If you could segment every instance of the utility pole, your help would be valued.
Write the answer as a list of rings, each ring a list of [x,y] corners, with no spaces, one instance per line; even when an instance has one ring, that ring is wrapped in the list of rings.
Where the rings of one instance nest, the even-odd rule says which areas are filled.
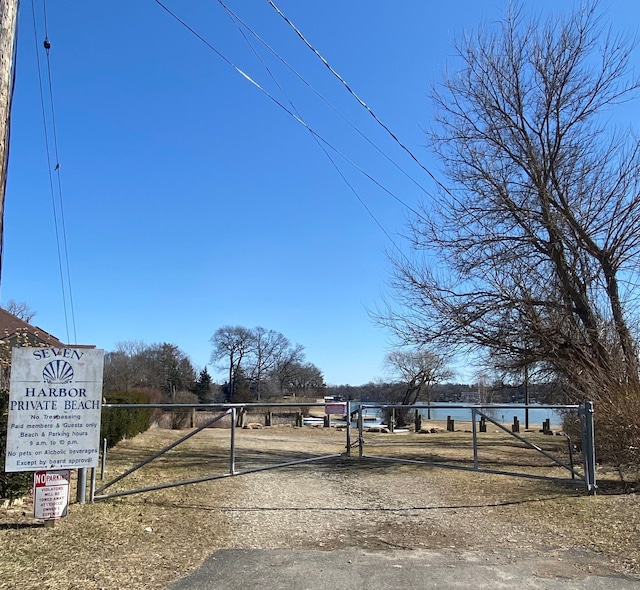
[[[17,17],[19,0],[0,0],[0,281],[4,255],[3,247],[4,229],[4,209],[9,153],[9,145],[11,105],[14,75],[14,57],[16,42]]]

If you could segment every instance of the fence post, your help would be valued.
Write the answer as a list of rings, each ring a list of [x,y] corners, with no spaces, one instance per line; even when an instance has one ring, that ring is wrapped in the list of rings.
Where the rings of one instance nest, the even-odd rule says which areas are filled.
[[[107,445],[107,438],[103,438],[102,445],[101,464],[101,468],[100,479],[104,481],[106,463]]]
[[[585,474],[587,489],[592,495],[596,494],[597,487],[596,482],[596,466],[595,449],[594,426],[594,409],[593,402],[588,401],[584,403],[583,409],[581,408],[584,418],[580,425],[584,427],[583,442],[583,451]]]
[[[91,470],[90,481],[90,491],[89,502],[92,503],[94,502],[95,493],[96,485],[96,468],[92,466]]]
[[[478,456],[477,435],[477,426],[476,422],[477,418],[476,412],[476,408],[472,408],[472,424],[473,444],[474,466],[474,470],[478,470]]]
[[[233,407],[231,417],[230,445],[230,473],[231,475],[235,474],[235,432],[237,416],[237,411],[236,407]]]
[[[347,401],[345,406],[346,410],[346,456],[349,457],[351,456],[351,406],[350,401]]]
[[[360,401],[358,412],[358,432],[359,456],[360,460],[363,456],[364,452],[363,425],[363,407]]]

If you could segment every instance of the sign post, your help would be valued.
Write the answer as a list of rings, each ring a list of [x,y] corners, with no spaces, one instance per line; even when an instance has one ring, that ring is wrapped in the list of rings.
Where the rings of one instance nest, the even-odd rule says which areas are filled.
[[[104,350],[95,349],[69,348],[33,348],[25,347],[12,349],[12,358],[7,435],[6,472],[52,470],[97,467],[99,455],[103,365]]]

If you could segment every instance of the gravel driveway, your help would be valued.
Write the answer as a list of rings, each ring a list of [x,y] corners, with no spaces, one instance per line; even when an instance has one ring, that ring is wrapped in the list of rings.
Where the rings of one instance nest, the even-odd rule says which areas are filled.
[[[242,491],[233,497],[233,505],[222,506],[231,533],[227,549],[214,553],[197,572],[169,587],[173,590],[239,588],[255,583],[273,588],[350,588],[364,586],[367,576],[378,576],[378,587],[387,587],[388,577],[426,580],[417,587],[456,588],[460,587],[491,588],[513,587],[516,580],[522,588],[640,588],[639,579],[623,574],[619,563],[583,547],[574,547],[562,531],[554,532],[552,513],[538,531],[531,521],[518,523],[520,511],[539,498],[536,486],[549,487],[547,483],[503,477],[344,458],[251,474],[238,478]],[[441,577],[452,568],[458,573],[437,585],[427,584],[426,573]],[[318,571],[327,572],[322,583],[317,580]],[[546,495],[553,498],[557,491],[552,485]],[[495,489],[503,486],[505,494],[496,496]]]

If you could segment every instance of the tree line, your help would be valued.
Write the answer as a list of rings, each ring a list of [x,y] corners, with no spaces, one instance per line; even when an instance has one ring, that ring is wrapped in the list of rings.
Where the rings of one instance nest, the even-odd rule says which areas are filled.
[[[215,331],[210,340],[212,345],[211,365],[227,374],[226,381],[217,385],[206,367],[198,372],[187,354],[176,345],[167,342],[150,344],[139,341],[127,341],[118,343],[115,350],[105,354],[104,367],[104,392],[141,390],[146,391],[154,401],[171,403],[195,401],[206,402],[240,402],[257,401],[285,396],[323,396],[325,387],[324,376],[319,368],[305,359],[304,346],[293,344],[280,332],[259,327],[251,329],[240,326],[224,326]]]
[[[141,341],[126,341],[116,344],[116,350],[105,353],[103,385],[105,392],[141,390],[149,392],[154,400],[160,402],[175,402],[185,393],[193,392],[196,385],[196,371],[188,355],[176,345],[166,342],[162,343],[146,344]]]

